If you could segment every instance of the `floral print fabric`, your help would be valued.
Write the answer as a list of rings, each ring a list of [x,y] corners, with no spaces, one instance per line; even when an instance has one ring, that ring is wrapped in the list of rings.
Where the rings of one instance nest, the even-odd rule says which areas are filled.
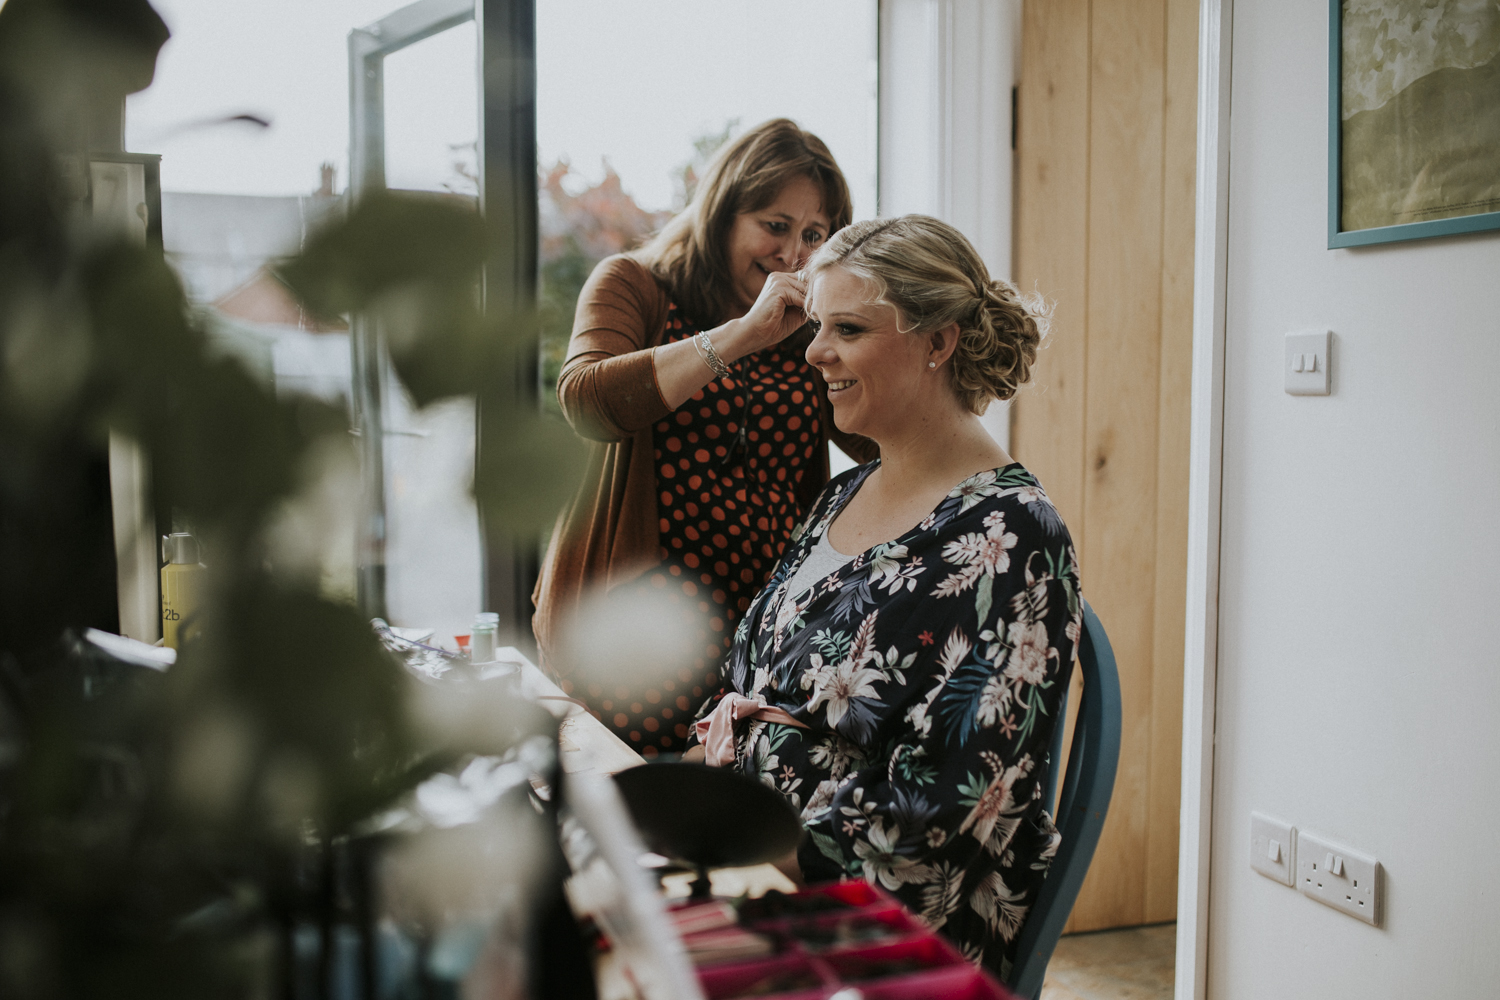
[[[1048,748],[1082,622],[1077,559],[1067,529],[1039,483],[1019,464],[980,473],[957,486],[919,525],[897,540],[871,548],[803,593],[791,593],[787,581],[878,463],[871,463],[833,479],[796,533],[780,565],[739,624],[725,674],[735,690],[786,710],[810,729],[756,721],[737,733],[736,766],[782,792],[799,809],[809,832],[798,858],[809,881],[859,876],[894,893],[914,912],[954,940],[971,959],[1005,974],[1016,936],[1059,842],[1042,800]]]

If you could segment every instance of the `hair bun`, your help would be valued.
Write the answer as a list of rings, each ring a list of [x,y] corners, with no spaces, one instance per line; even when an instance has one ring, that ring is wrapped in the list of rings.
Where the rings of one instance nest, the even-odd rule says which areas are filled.
[[[1009,283],[1001,279],[982,281],[983,295],[977,298],[974,321],[969,329],[963,330],[955,355],[954,376],[959,388],[987,394],[1001,400],[1012,398],[1019,387],[1030,379],[1032,366],[1047,323],[1046,310],[1038,295],[1034,301],[1026,302]]]

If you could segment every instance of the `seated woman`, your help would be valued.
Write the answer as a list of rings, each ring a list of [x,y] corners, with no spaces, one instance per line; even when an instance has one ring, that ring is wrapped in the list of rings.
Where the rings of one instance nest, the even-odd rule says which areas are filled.
[[[808,311],[818,333],[805,354],[827,382],[837,427],[877,441],[881,458],[832,479],[810,512],[766,586],[740,621],[725,673],[731,689],[695,728],[712,764],[733,765],[779,789],[801,812],[808,831],[794,869],[809,882],[859,876],[890,891],[973,958],[1004,975],[1015,938],[1057,848],[1056,830],[1041,801],[1048,746],[1082,621],[1078,571],[1070,535],[1039,483],[995,442],[977,418],[992,399],[1008,399],[1028,377],[1046,318],[1003,281],[992,281],[976,251],[957,230],[931,217],[909,216],[846,227],[813,255],[807,268]]]

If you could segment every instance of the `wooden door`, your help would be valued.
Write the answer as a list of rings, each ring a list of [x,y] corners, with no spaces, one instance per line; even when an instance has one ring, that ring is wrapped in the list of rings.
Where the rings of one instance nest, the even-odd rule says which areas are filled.
[[[1175,918],[1179,797],[1190,387],[1197,46],[1197,0],[1025,0],[1018,102],[1016,279],[1056,303],[1051,336],[1039,356],[1034,382],[1019,395],[1013,410],[1012,443],[1015,456],[1038,476],[1064,515],[1079,551],[1084,590],[1111,638],[1120,670],[1125,717],[1120,762],[1111,815],[1067,930],[1075,931],[1167,921]]]

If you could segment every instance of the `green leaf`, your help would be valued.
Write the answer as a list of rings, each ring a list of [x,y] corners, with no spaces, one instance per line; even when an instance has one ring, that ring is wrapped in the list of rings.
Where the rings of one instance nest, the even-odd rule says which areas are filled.
[[[484,405],[481,399],[478,457],[475,476],[475,495],[489,531],[532,532],[551,527],[559,513],[572,498],[583,470],[584,446],[575,433],[561,421],[529,409]]]
[[[411,286],[431,286],[455,289],[476,284],[485,255],[485,224],[472,205],[463,199],[407,192],[381,192],[364,197],[345,219],[311,237],[303,253],[279,270],[279,274],[312,312],[326,318],[364,309],[394,290]]]
[[[815,845],[824,856],[842,865],[846,862],[837,842],[834,838],[815,829],[809,828],[809,834]]]
[[[988,785],[981,777],[969,771],[966,775],[966,782],[959,785],[957,790],[960,796],[959,801],[964,805],[973,806],[979,801],[987,789]]]
[[[985,574],[977,584],[975,604],[978,623],[982,626],[987,619],[992,608],[994,578],[992,574]]]
[[[778,751],[782,744],[797,731],[795,727],[779,723],[769,723],[766,732],[769,750],[774,753]]]

